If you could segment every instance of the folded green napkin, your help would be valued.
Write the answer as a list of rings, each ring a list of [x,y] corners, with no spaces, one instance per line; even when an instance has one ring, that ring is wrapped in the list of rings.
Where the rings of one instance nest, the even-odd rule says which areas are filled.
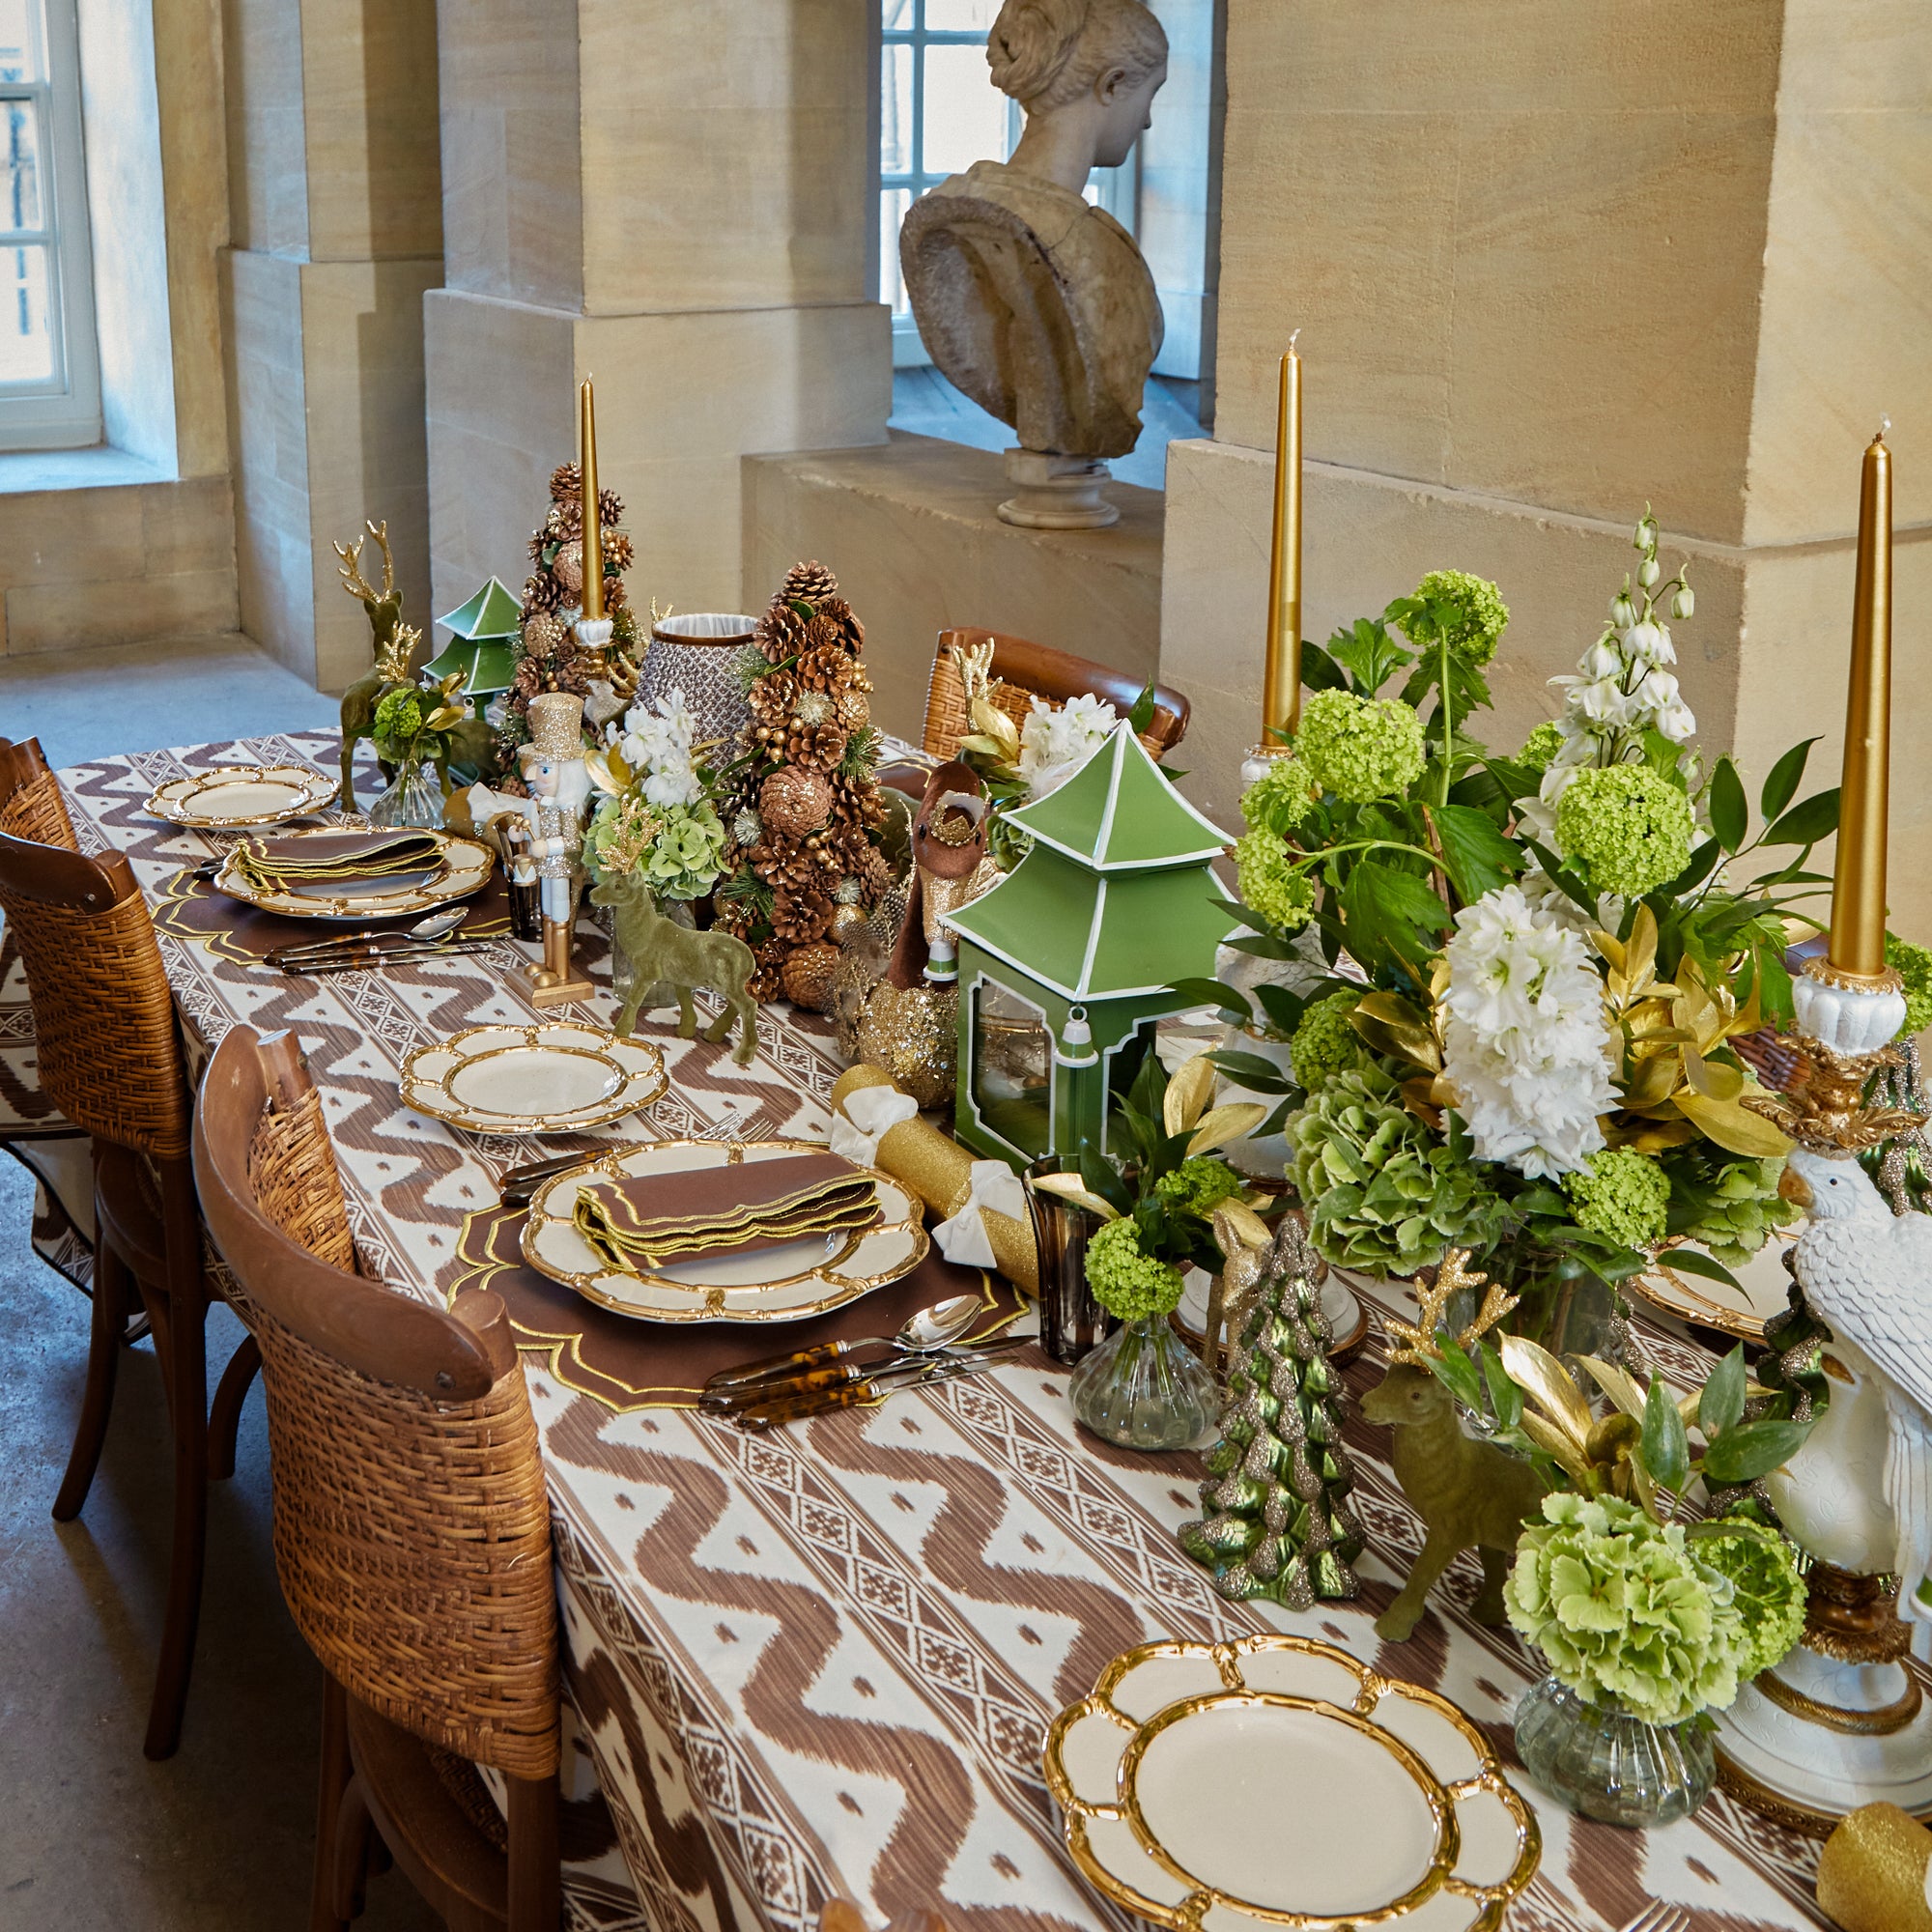
[[[348,885],[408,873],[440,870],[445,866],[440,839],[419,829],[399,831],[325,833],[302,838],[242,838],[235,848],[234,869],[246,882],[261,892],[284,892],[314,884]]]
[[[576,1227],[603,1261],[624,1273],[726,1252],[752,1252],[804,1238],[861,1229],[879,1219],[875,1179],[841,1157],[828,1152],[643,1176],[595,1183],[580,1192],[574,1211]]]

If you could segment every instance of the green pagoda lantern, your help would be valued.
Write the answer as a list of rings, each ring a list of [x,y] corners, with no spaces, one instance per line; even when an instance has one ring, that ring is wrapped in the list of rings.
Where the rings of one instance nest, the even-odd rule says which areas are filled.
[[[1217,946],[1239,924],[1209,864],[1233,841],[1179,796],[1124,722],[1081,770],[1047,797],[1008,813],[1008,822],[1031,835],[1032,849],[1005,880],[947,919],[958,941],[959,1035],[955,1131],[960,1141],[985,1155],[1024,1164],[1050,1152],[1074,1153],[1085,1141],[1105,1152],[1109,1091],[1123,1089],[1151,1046],[1155,1022],[1186,1005],[1167,988],[1182,979],[1213,977]]]
[[[437,622],[453,634],[450,642],[425,668],[426,675],[439,681],[454,673],[463,673],[464,680],[457,695],[471,700],[480,719],[490,696],[511,689],[515,674],[514,645],[522,628],[521,607],[517,598],[494,575],[466,603]]]

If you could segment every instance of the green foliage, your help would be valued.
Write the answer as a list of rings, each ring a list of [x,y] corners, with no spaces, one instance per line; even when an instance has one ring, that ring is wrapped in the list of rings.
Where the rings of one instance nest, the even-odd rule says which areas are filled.
[[[1306,1007],[1292,1038],[1291,1057],[1296,1082],[1311,1094],[1319,1093],[1342,1073],[1358,1070],[1370,1063],[1372,1056],[1352,1023],[1352,1015],[1362,996],[1359,988],[1334,993]]]
[[[1242,795],[1240,806],[1246,825],[1254,832],[1266,834],[1285,841],[1308,820],[1316,809],[1316,787],[1306,765],[1293,754],[1271,757],[1262,777],[1249,785]]]
[[[1236,884],[1245,904],[1279,931],[1292,931],[1305,923],[1314,906],[1315,889],[1307,873],[1293,866],[1282,838],[1265,831],[1254,831],[1236,842]]]
[[[1907,1011],[1899,1037],[1911,1037],[1932,1023],[1932,951],[1908,943],[1888,931],[1885,944],[1885,961],[1898,972],[1903,980]]]
[[[1565,1184],[1577,1225],[1624,1247],[1641,1251],[1661,1239],[1665,1230],[1670,1191],[1669,1178],[1656,1160],[1627,1150],[1604,1150],[1592,1155],[1586,1168],[1566,1178]]]
[[[1741,1627],[1744,1650],[1737,1666],[1740,1681],[1747,1681],[1781,1661],[1797,1643],[1804,1628],[1807,1587],[1785,1540],[1768,1527],[1733,1519],[1690,1532],[1690,1547],[1695,1558],[1726,1578],[1732,1589],[1732,1609]]]
[[[1666,1231],[1707,1250],[1718,1262],[1735,1267],[1757,1252],[1775,1230],[1796,1220],[1799,1210],[1776,1194],[1783,1165],[1782,1160],[1731,1157],[1708,1143],[1694,1142],[1660,1156],[1671,1188]]]

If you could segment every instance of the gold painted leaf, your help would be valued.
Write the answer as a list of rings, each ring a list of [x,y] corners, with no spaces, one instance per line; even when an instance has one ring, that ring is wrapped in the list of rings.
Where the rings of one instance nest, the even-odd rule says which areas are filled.
[[[1580,1452],[1593,1422],[1589,1406],[1557,1358],[1533,1341],[1513,1334],[1500,1337],[1500,1350],[1506,1372],[1560,1427]]]
[[[1269,1109],[1262,1103],[1238,1102],[1215,1107],[1201,1119],[1187,1145],[1186,1152],[1190,1156],[1209,1151],[1250,1132],[1265,1119]]]
[[[1644,1399],[1631,1376],[1621,1368],[1593,1357],[1578,1357],[1584,1368],[1615,1406],[1625,1414],[1641,1421],[1644,1410]]]
[[[1101,1198],[1086,1190],[1077,1175],[1062,1174],[1035,1178],[1032,1183],[1037,1190],[1044,1190],[1058,1196],[1107,1222],[1120,1217],[1117,1210]]]
[[[1163,1122],[1168,1135],[1177,1135],[1194,1126],[1212,1094],[1218,1070],[1206,1053],[1191,1057],[1171,1078],[1163,1096]]]
[[[1683,1055],[1683,1065],[1688,1083],[1698,1094],[1708,1099],[1721,1102],[1734,1100],[1743,1090],[1746,1080],[1741,1070],[1724,1063],[1708,1061],[1693,1052]]]
[[[1264,1246],[1272,1239],[1272,1232],[1245,1203],[1232,1197],[1218,1205],[1214,1211],[1217,1231],[1223,1218],[1241,1242],[1251,1248]]]
[[[1578,1445],[1563,1432],[1541,1415],[1525,1410],[1519,1423],[1524,1434],[1538,1446],[1553,1457],[1571,1478],[1580,1486],[1588,1486],[1589,1466]]]
[[[1744,1107],[1737,1099],[1717,1101],[1687,1088],[1674,1096],[1681,1113],[1710,1141],[1730,1152],[1759,1158],[1781,1156],[1790,1152],[1793,1142],[1766,1118]]]

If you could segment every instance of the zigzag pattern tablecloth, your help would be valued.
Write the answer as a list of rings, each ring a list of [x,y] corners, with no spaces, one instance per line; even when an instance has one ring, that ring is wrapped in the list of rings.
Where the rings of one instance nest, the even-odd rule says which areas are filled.
[[[1387,1672],[1454,1697],[1508,1754],[1511,1715],[1532,1667],[1515,1637],[1469,1621],[1477,1571],[1465,1558],[1409,1644],[1381,1646],[1371,1628],[1422,1537],[1388,1470],[1385,1435],[1351,1417],[1360,1512],[1372,1539],[1362,1601],[1294,1615],[1220,1602],[1173,1538],[1195,1510],[1198,1460],[1117,1453],[1073,1431],[1063,1374],[1035,1359],[758,1437],[670,1408],[616,1415],[530,1368],[553,1497],[572,1690],[653,1932],[808,1932],[828,1896],[860,1899],[875,1919],[931,1904],[964,1932],[1131,1925],[1086,1888],[1064,1854],[1039,1766],[1043,1727],[1121,1650],[1152,1637],[1223,1638],[1272,1627],[1328,1638]],[[455,1277],[454,1241],[466,1211],[495,1201],[495,1175],[557,1144],[456,1132],[401,1107],[396,1066],[412,1046],[468,1025],[530,1016],[502,952],[379,974],[291,980],[163,930],[162,947],[185,1024],[208,1047],[237,1022],[297,1031],[323,1091],[365,1267],[406,1292],[437,1298]],[[1811,1903],[1816,1848],[1716,1794],[1693,1821],[1641,1834],[1582,1823],[1543,1803],[1544,1863],[1506,1921],[1514,1932],[1618,1932],[1654,1898],[1684,1905],[1687,1932],[1775,1932],[1825,1924]],[[656,1024],[673,1087],[649,1114],[590,1139],[823,1133],[838,1061],[822,1021],[766,1009],[753,1067]],[[332,767],[336,741],[326,735],[277,737],[100,761],[63,773],[85,842],[125,848],[152,895],[209,852],[208,838],[149,820],[139,808],[156,781],[220,761],[293,759]],[[1375,1344],[1350,1375],[1356,1391],[1378,1377]]]

